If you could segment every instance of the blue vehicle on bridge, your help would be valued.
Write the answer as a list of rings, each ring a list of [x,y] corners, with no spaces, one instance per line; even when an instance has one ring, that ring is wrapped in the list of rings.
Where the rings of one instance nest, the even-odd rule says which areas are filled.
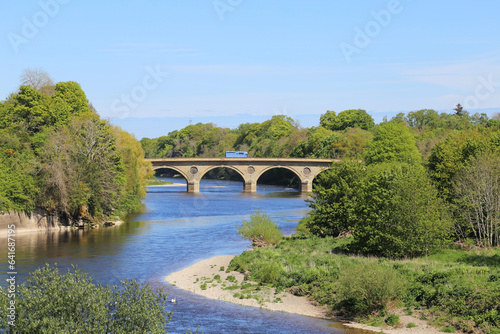
[[[247,158],[248,156],[248,152],[242,151],[226,151],[225,153],[225,157],[228,158]]]

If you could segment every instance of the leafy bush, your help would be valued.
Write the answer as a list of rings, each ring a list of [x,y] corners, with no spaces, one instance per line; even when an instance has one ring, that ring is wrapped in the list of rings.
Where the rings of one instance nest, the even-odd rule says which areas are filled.
[[[243,220],[242,225],[236,227],[239,234],[244,238],[252,241],[253,246],[261,247],[270,245],[274,245],[280,242],[283,236],[276,223],[271,220],[270,216],[257,210],[250,215],[250,221]]]
[[[160,291],[155,293],[148,285],[142,286],[134,280],[127,280],[122,282],[121,287],[113,287],[94,284],[89,276],[76,268],[60,276],[57,267],[52,267],[48,265],[33,272],[25,283],[19,286],[16,298],[16,314],[15,327],[8,328],[5,320],[6,312],[0,312],[0,332],[10,330],[17,333],[39,333],[43,332],[62,333],[165,333],[171,314],[165,311],[166,294]],[[0,301],[5,298],[4,294],[0,290]]]
[[[376,263],[370,263],[346,268],[339,277],[339,289],[338,293],[339,307],[348,313],[362,314],[367,314],[385,309],[389,302],[396,300],[405,293],[407,282],[400,274],[393,269]]]
[[[279,277],[281,276],[282,270],[281,266],[277,263],[271,262],[268,263],[263,265],[258,271],[253,274],[260,279],[258,280],[263,283],[273,283],[278,280]]]

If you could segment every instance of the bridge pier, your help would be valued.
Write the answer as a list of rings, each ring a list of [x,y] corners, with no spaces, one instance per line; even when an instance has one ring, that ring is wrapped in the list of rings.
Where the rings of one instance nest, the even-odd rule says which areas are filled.
[[[244,192],[254,193],[257,192],[257,182],[255,181],[244,181]]]
[[[199,193],[200,191],[200,181],[194,180],[189,180],[187,183],[187,192],[190,193]]]
[[[312,193],[313,189],[312,185],[312,181],[308,180],[301,180],[301,192],[306,193],[304,192]]]

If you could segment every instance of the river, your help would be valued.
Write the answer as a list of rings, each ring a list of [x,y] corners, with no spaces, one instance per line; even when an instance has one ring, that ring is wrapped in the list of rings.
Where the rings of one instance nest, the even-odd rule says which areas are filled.
[[[308,211],[304,195],[292,189],[274,186],[259,186],[257,194],[242,193],[242,184],[237,182],[210,180],[202,180],[200,194],[186,194],[186,186],[150,187],[145,199],[146,211],[120,226],[100,229],[59,232],[21,233],[16,234],[16,258],[19,280],[26,279],[27,273],[47,263],[56,264],[64,271],[73,264],[86,271],[99,283],[118,284],[121,279],[132,278],[156,287],[165,287],[171,296],[175,296],[179,303],[167,305],[173,314],[168,333],[185,333],[189,328],[211,333],[346,333],[352,330],[336,328],[338,324],[326,320],[235,305],[225,302],[206,299],[167,285],[162,279],[167,275],[204,259],[221,255],[238,254],[250,248],[250,242],[242,239],[236,232],[235,226],[256,209],[269,214],[285,234],[292,234],[300,218]],[[2,267],[7,268],[7,247],[1,247],[0,254]],[[177,183],[184,182],[178,179],[168,179]]]

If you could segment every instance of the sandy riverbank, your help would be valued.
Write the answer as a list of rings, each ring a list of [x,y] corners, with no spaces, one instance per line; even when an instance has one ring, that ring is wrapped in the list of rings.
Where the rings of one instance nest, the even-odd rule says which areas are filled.
[[[321,318],[327,318],[326,308],[314,306],[304,297],[299,297],[283,292],[274,296],[274,289],[266,288],[251,294],[256,296],[259,300],[253,298],[241,299],[233,295],[241,290],[225,290],[225,288],[236,285],[241,285],[244,281],[244,275],[238,272],[233,272],[227,273],[225,271],[234,255],[215,257],[201,261],[189,267],[169,275],[165,279],[167,282],[180,288],[208,298],[226,301],[241,305],[259,307],[274,311],[280,311]],[[234,276],[236,282],[227,281],[229,276]],[[217,275],[220,275],[220,283],[213,278]],[[201,288],[204,283],[206,283],[206,289]],[[281,301],[277,300],[279,297]]]
[[[319,318],[330,318],[326,307],[316,306],[305,297],[298,297],[286,292],[275,294],[275,289],[263,287],[256,291],[257,286],[254,282],[244,281],[244,275],[238,272],[226,272],[233,255],[215,257],[201,261],[191,266],[169,275],[165,279],[168,283],[180,288],[211,299],[220,300],[242,305],[257,307],[274,311],[286,312]],[[401,328],[394,329],[373,327],[355,323],[344,324],[347,326],[377,332],[392,333],[396,334],[403,333],[421,334],[428,333],[440,333],[437,329],[430,327],[422,320],[409,316],[400,316],[401,322]],[[244,283],[253,285],[244,290],[230,288]],[[406,329],[406,325],[411,322],[415,323],[417,327]]]
[[[170,184],[154,185],[148,185],[145,187],[165,187],[182,186],[186,186],[186,183],[170,183]]]

